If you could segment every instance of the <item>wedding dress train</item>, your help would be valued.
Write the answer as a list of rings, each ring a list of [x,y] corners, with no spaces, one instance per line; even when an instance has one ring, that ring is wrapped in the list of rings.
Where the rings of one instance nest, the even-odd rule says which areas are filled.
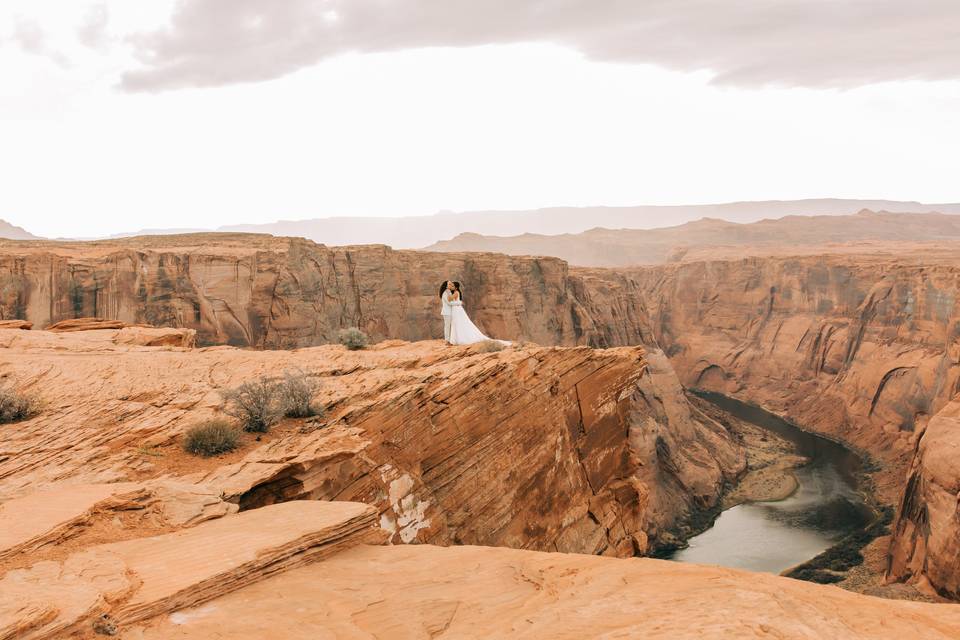
[[[450,300],[451,312],[451,327],[449,343],[453,345],[467,345],[490,340],[487,336],[482,333],[470,319],[463,306],[463,302],[459,300]],[[509,344],[509,342],[500,340],[494,340],[503,344]]]

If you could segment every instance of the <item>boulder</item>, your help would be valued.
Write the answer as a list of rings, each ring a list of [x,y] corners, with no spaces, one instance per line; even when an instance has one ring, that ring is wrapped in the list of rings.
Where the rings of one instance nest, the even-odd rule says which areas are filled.
[[[88,317],[90,318],[77,318],[62,320],[54,323],[46,327],[45,331],[56,332],[66,332],[96,330],[113,329],[121,329],[130,325],[122,321]]]
[[[34,323],[24,320],[0,320],[0,329],[9,329],[30,330]]]

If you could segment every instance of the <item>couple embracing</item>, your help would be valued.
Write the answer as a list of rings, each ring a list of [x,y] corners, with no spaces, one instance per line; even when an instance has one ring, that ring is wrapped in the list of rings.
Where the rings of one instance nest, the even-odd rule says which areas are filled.
[[[482,333],[470,319],[463,306],[463,294],[459,281],[446,280],[440,286],[439,295],[441,299],[441,314],[444,324],[444,339],[451,345],[466,345],[491,340]],[[509,344],[509,342],[497,340],[504,344]]]

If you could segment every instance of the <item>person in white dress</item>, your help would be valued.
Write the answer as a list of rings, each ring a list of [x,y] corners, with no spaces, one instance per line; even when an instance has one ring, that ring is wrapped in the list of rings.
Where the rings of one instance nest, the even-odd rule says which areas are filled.
[[[461,287],[459,282],[453,282],[449,303],[451,312],[450,319],[450,331],[447,340],[451,345],[467,345],[492,340],[482,333],[470,319],[465,310]],[[502,340],[495,340],[505,345],[511,344]]]
[[[451,323],[451,309],[450,302],[455,289],[453,281],[449,280],[445,280],[440,287],[441,309],[441,314],[444,325],[444,340],[450,343]]]

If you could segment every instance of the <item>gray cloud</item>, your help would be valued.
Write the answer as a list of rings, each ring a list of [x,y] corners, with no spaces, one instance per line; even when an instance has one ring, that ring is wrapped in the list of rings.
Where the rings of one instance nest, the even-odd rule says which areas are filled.
[[[152,91],[259,81],[275,78],[340,53],[385,51],[434,46],[469,46],[494,43],[547,42],[573,47],[592,59],[633,63],[652,63],[679,70],[712,70],[716,83],[741,86],[776,85],[816,87],[850,87],[882,81],[910,79],[954,79],[960,77],[960,2],[949,0],[543,0],[201,0],[180,0],[168,28],[132,38],[142,67],[125,73],[120,86],[127,91]]]

